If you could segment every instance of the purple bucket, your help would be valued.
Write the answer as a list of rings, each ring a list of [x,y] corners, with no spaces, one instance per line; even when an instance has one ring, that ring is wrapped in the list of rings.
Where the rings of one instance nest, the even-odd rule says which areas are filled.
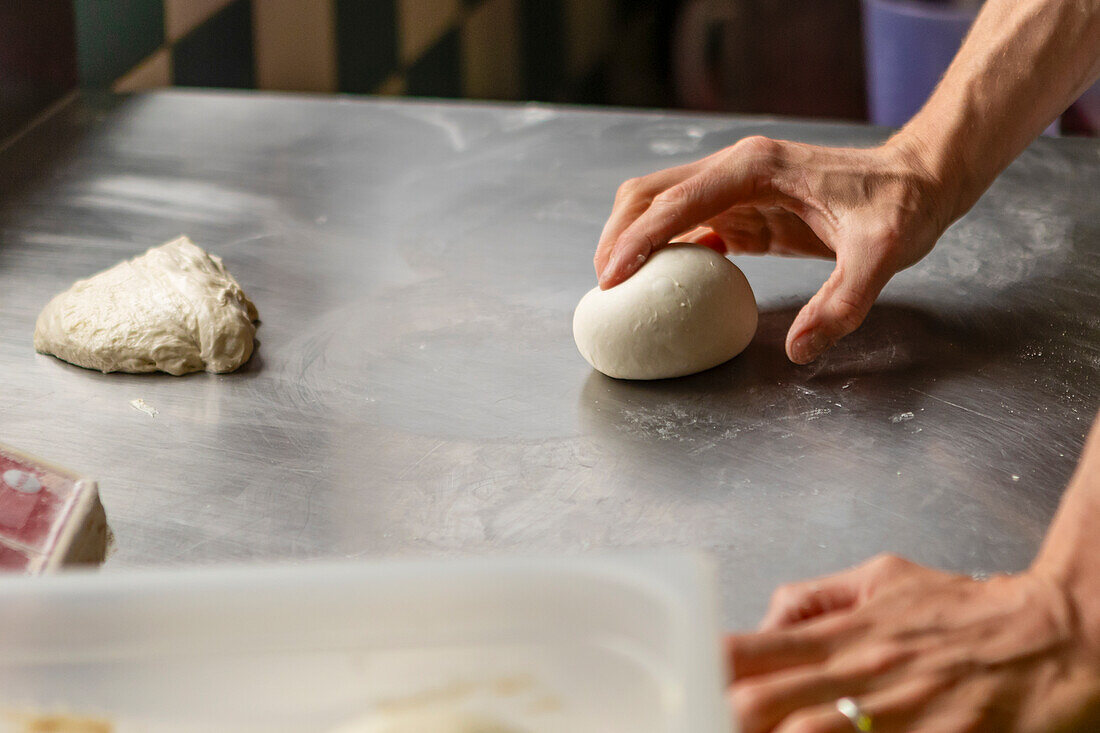
[[[928,98],[958,50],[978,11],[976,3],[933,2],[929,0],[863,0],[863,21],[869,112],[872,123],[895,127],[901,127],[916,113]],[[1046,131],[1057,133],[1057,121]]]

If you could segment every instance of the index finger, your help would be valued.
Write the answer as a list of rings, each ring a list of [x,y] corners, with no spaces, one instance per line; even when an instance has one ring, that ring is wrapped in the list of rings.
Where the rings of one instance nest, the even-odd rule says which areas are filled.
[[[630,179],[624,182],[617,191],[612,211],[602,231],[594,258],[595,268],[598,278],[606,267],[613,250],[613,246],[623,231],[631,224],[648,208],[654,197],[670,187],[693,175],[703,162],[703,160],[658,171],[642,177]]]
[[[652,198],[647,208],[641,213],[611,242],[608,262],[600,274],[600,287],[606,289],[618,284],[634,273],[654,251],[667,245],[672,237],[710,219],[734,205],[751,203],[773,198],[769,177],[760,165],[766,160],[757,155],[743,153],[744,148],[734,146],[718,159],[703,167],[692,176],[664,190]]]
[[[801,626],[743,634],[729,635],[726,639],[726,659],[731,677],[738,680],[794,667],[824,662],[854,634],[858,634],[863,626],[851,613],[814,619]]]

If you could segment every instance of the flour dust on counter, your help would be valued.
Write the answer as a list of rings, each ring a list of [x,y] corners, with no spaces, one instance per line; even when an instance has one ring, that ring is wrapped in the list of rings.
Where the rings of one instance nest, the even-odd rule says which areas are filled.
[[[214,373],[233,372],[249,359],[253,351],[258,311],[219,258],[204,251],[183,235],[140,256],[122,262],[87,279],[77,281],[69,289],[53,298],[38,315],[34,336],[34,349],[80,366],[105,372],[164,372],[177,375],[203,370]]]

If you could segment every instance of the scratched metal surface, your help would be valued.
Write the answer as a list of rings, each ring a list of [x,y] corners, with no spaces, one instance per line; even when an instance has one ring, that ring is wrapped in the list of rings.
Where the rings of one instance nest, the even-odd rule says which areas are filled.
[[[815,366],[792,367],[781,353],[785,327],[829,271],[825,262],[740,258],[763,311],[759,333],[741,358],[696,377],[657,383],[620,383],[593,373],[575,351],[570,326],[572,306],[593,283],[590,255],[617,185],[624,178],[699,157],[752,133],[830,144],[870,144],[883,133],[865,127],[722,117],[171,92],[77,102],[0,154],[0,439],[97,477],[118,544],[107,571],[130,566],[310,558],[580,552],[595,548],[674,545],[706,548],[719,559],[726,620],[737,627],[755,623],[775,583],[835,570],[887,549],[942,567],[980,574],[1019,569],[1031,558],[1077,457],[1100,392],[1100,149],[1094,141],[1042,140],[1024,154],[927,260],[894,279],[863,329]],[[183,232],[224,258],[262,314],[257,355],[238,374],[184,377],[101,375],[32,352],[34,316],[52,295],[82,277]],[[156,409],[154,417],[130,406],[136,398]]]

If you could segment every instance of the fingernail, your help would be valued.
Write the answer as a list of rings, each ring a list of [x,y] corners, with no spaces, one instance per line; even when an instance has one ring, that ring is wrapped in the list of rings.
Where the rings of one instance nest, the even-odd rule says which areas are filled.
[[[791,355],[793,360],[800,364],[806,364],[816,359],[829,345],[828,340],[822,332],[815,330],[806,333],[796,339],[792,344]]]
[[[618,275],[620,281],[624,280],[634,273],[641,265],[645,261],[645,257],[639,254],[629,259],[624,251],[620,251],[613,257],[605,268],[599,279],[601,287],[614,275]]]

